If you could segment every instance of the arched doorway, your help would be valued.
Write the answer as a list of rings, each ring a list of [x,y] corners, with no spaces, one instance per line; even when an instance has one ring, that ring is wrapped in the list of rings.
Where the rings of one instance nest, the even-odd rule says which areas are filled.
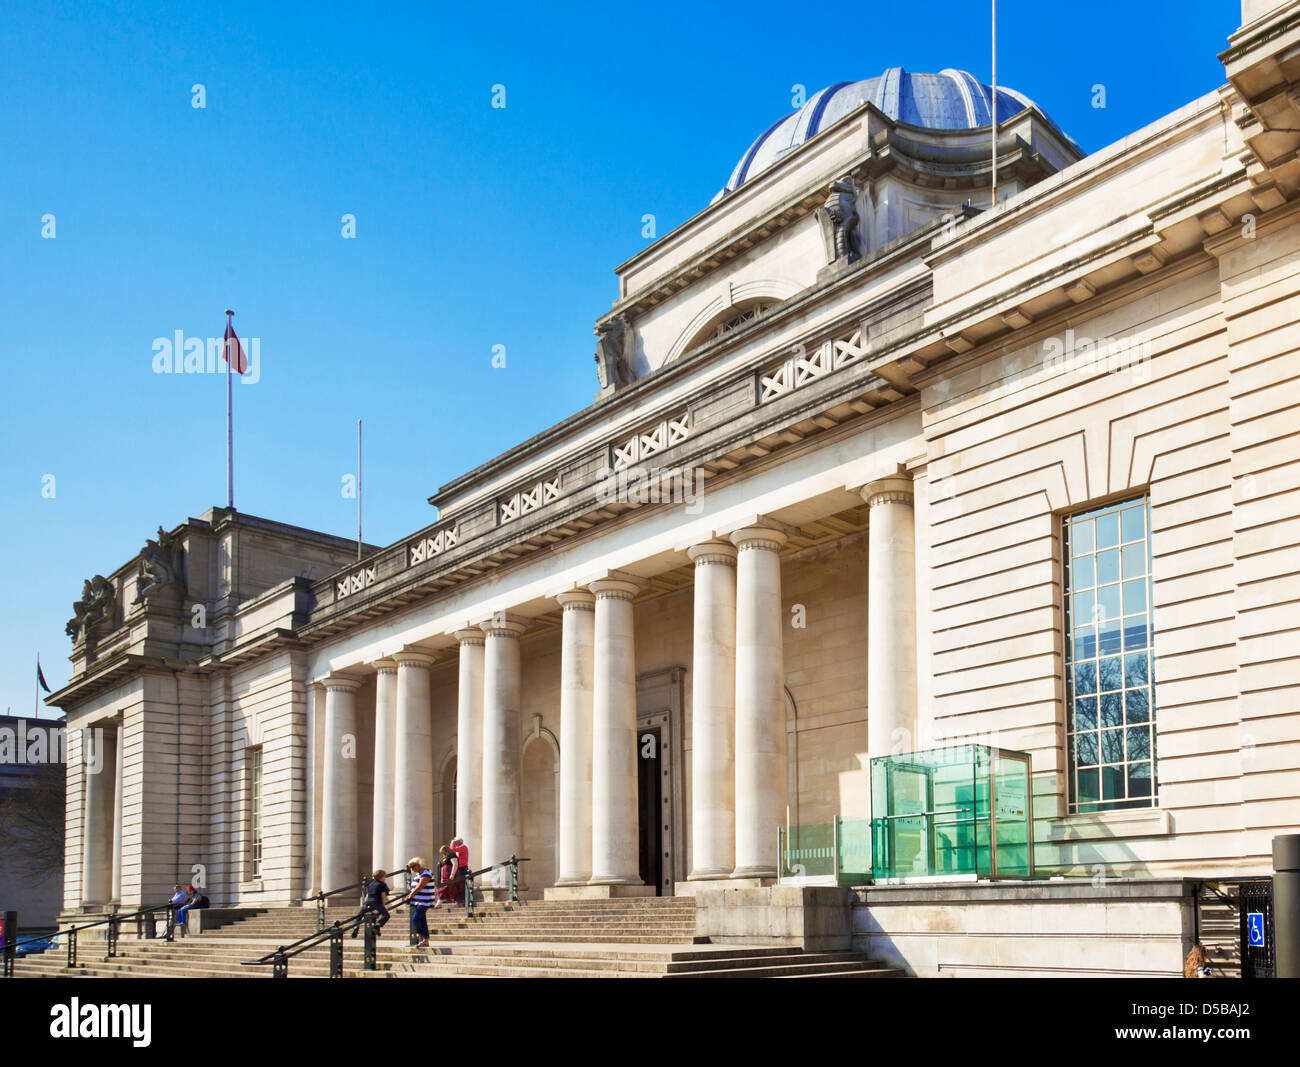
[[[523,853],[530,862],[522,866],[521,880],[528,888],[526,896],[541,898],[543,889],[554,885],[558,868],[558,746],[548,730],[540,729],[526,740],[522,761],[522,782],[521,801],[523,820]]]

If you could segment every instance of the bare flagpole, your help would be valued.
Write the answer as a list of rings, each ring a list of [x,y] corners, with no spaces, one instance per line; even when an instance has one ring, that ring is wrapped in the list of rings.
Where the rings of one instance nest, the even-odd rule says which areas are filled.
[[[992,206],[996,208],[997,200],[997,140],[998,132],[997,109],[997,0],[991,0],[992,6],[992,76],[991,95],[992,99],[991,114],[992,140]]]
[[[358,538],[357,557],[359,561],[362,557],[362,421],[359,417],[357,428],[357,503]]]
[[[233,484],[233,394],[232,383],[231,354],[229,350],[229,338],[232,331],[231,318],[233,314],[233,310],[227,309],[225,313],[228,317],[226,340],[222,343],[226,346],[228,416],[228,508],[234,511]]]

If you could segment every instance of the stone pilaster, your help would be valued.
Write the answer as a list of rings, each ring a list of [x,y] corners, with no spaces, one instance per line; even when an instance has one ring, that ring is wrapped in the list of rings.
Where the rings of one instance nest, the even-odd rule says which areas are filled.
[[[635,582],[606,578],[589,584],[595,596],[592,755],[592,876],[589,884],[640,886],[639,859],[638,785],[635,659],[632,598],[639,589]]]
[[[123,717],[119,717],[114,730],[114,788],[112,854],[111,898],[115,903],[122,904],[123,879],[124,807],[123,802],[125,750],[124,738]]]
[[[782,531],[756,525],[735,532],[729,537],[737,549],[735,731],[735,865],[732,878],[776,878],[778,871],[777,831],[786,814],[786,718],[784,686],[781,589],[779,552],[787,537]]]
[[[404,863],[408,857],[394,855],[394,829],[397,728],[397,685],[398,663],[391,659],[380,659],[373,664],[377,670],[375,708],[373,799],[371,867],[391,870],[391,865]]]
[[[736,573],[738,549],[727,541],[713,540],[692,547],[687,551],[695,566],[692,704],[692,794],[691,816],[692,869],[688,880],[703,880],[729,877],[735,866],[735,776],[736,650]]]
[[[432,864],[432,817],[434,778],[432,743],[432,718],[430,672],[434,656],[412,651],[399,653],[391,657],[398,663],[397,684],[397,717],[395,766],[393,863],[404,864],[416,856]]]
[[[326,892],[356,881],[359,861],[357,853],[358,833],[357,810],[358,771],[356,755],[356,736],[357,728],[356,693],[360,682],[352,678],[334,676],[324,679],[326,694],[324,739],[323,743],[322,886]]]
[[[116,792],[116,731],[111,722],[100,722],[91,725],[91,747],[84,768],[86,784],[82,860],[82,889],[81,902],[83,906],[108,903],[112,893],[113,873],[114,802]]]
[[[556,598],[562,607],[562,643],[560,697],[560,734],[559,865],[557,886],[584,885],[592,876],[592,743],[595,660],[595,596],[588,591],[575,590],[562,593]]]
[[[915,541],[912,479],[900,474],[870,483],[859,491],[869,507],[868,562],[867,700],[868,754],[873,758],[897,751],[915,751],[917,706]]]

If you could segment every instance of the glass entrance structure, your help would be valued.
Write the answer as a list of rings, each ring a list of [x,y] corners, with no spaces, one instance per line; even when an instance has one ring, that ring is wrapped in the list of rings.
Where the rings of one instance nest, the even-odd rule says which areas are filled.
[[[872,816],[872,864],[874,881],[998,878],[1030,878],[1034,875],[1031,758],[1028,754],[976,744],[875,758],[870,765]]]

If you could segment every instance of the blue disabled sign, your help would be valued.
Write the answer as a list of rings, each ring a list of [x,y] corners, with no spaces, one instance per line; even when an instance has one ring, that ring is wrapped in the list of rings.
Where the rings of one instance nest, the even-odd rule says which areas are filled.
[[[1264,947],[1265,943],[1264,915],[1260,912],[1247,912],[1249,943],[1249,947]]]

